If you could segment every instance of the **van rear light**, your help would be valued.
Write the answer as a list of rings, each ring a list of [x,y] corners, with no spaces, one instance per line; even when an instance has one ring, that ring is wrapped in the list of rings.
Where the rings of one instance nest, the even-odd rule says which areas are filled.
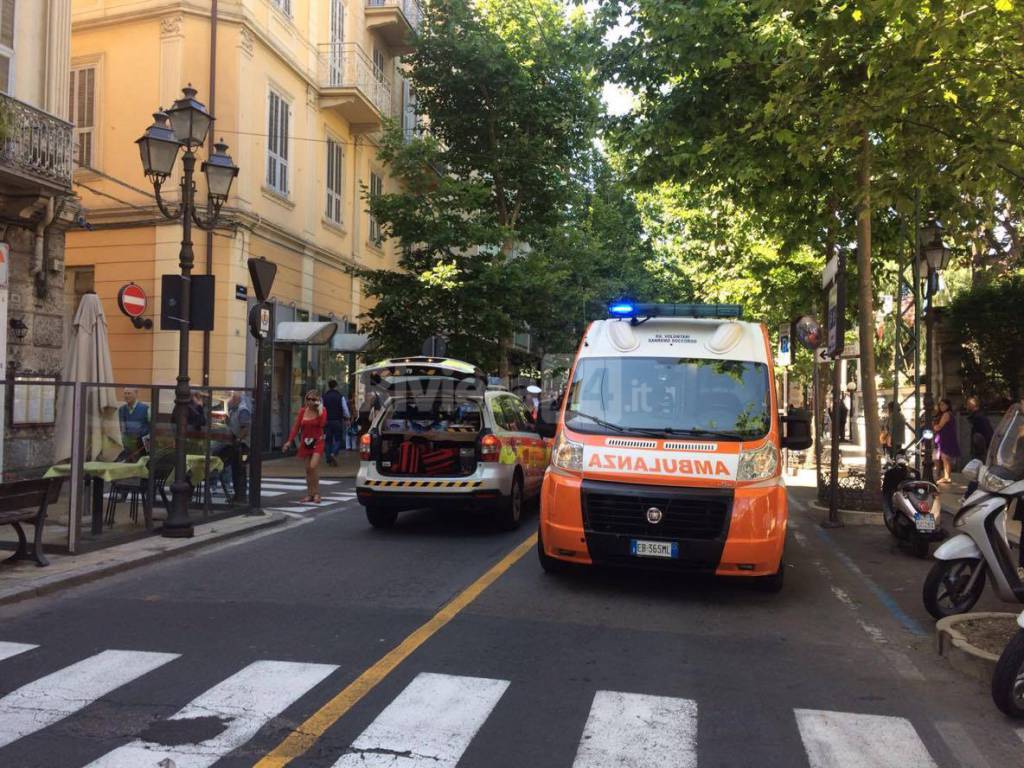
[[[360,460],[370,460],[371,456],[371,438],[369,433],[364,433],[360,438]]]
[[[492,434],[487,434],[482,437],[480,441],[480,461],[485,462],[498,462],[502,446],[501,439]]]

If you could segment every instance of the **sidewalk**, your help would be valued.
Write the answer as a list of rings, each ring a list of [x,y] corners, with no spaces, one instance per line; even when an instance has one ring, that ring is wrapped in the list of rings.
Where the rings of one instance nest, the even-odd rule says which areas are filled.
[[[189,539],[174,539],[152,536],[83,554],[74,555],[47,553],[51,565],[39,568],[34,562],[0,563],[0,605],[47,594],[65,588],[131,569],[187,551],[222,542],[231,538],[281,524],[289,520],[283,513],[268,513],[258,517],[237,516],[195,525],[195,536]]]

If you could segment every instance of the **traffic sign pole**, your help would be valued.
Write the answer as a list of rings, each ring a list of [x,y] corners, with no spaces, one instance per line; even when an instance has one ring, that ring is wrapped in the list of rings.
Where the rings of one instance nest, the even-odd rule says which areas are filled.
[[[842,527],[838,510],[838,480],[840,457],[840,416],[842,399],[841,386],[841,356],[844,348],[845,324],[846,265],[845,250],[840,247],[837,254],[828,262],[823,278],[823,287],[827,292],[828,309],[827,324],[827,350],[833,361],[832,388],[832,410],[829,502],[829,517],[821,526],[828,528]]]

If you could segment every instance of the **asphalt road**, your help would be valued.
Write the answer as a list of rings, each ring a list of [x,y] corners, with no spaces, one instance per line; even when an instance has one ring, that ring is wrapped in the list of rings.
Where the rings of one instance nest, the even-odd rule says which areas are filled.
[[[529,546],[535,516],[514,533],[498,533],[484,520],[424,512],[405,515],[392,532],[369,529],[359,506],[341,493],[321,509],[297,508],[288,525],[47,598],[0,608],[0,765],[4,768],[145,768],[171,756],[177,766],[354,766],[519,768],[633,766],[881,767],[952,766],[999,768],[1024,765],[1024,731],[997,713],[984,686],[963,678],[935,654],[931,624],[918,595],[928,564],[894,549],[881,527],[823,531],[794,489],[786,587],[779,595],[765,595],[735,582],[627,572],[542,573],[532,549],[515,562],[509,553]],[[461,612],[437,612],[457,596]]]

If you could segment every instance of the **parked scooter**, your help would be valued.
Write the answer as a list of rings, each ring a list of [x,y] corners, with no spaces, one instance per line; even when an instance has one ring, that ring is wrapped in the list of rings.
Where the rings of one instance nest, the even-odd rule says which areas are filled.
[[[940,525],[941,506],[938,489],[934,484],[920,480],[907,452],[902,450],[889,458],[884,469],[882,486],[883,506],[883,518],[886,526],[900,545],[908,547],[917,557],[928,557],[930,542],[942,540],[945,536]]]
[[[926,609],[937,619],[970,611],[982,594],[987,576],[991,578],[998,595],[1003,601],[1024,603],[1024,588],[1006,537],[1006,517],[1008,510],[1024,496],[1024,407],[1018,402],[1007,411],[995,432],[985,464],[975,459],[964,468],[963,475],[970,481],[977,481],[978,489],[962,501],[953,524],[958,533],[935,551],[936,561],[924,583],[923,598]]]
[[[1021,629],[1013,636],[1001,655],[996,665],[992,681],[992,697],[999,709],[1010,717],[1024,720],[1024,611],[1017,617],[1017,623]]]

